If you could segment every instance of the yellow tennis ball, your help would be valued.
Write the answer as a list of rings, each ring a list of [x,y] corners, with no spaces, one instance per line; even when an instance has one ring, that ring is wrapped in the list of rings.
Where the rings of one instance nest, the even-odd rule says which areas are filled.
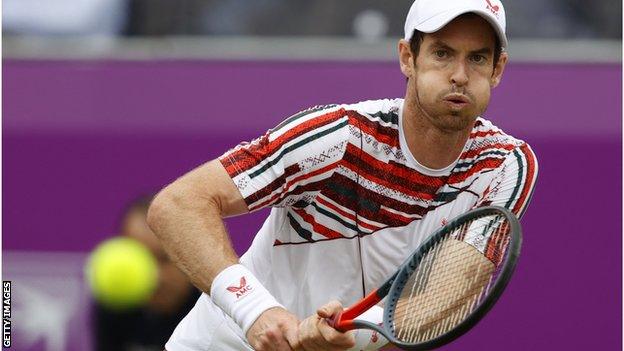
[[[98,245],[88,258],[86,269],[86,278],[95,299],[104,305],[112,309],[121,310],[136,307],[144,303],[149,299],[157,285],[158,279],[158,265],[152,253],[142,243],[127,237],[118,237],[104,241]]]

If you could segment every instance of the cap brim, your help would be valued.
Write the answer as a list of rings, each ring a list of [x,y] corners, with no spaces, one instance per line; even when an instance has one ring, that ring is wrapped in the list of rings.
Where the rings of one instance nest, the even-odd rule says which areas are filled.
[[[488,22],[494,30],[500,41],[503,48],[508,47],[508,41],[501,27],[494,16],[489,11],[462,8],[448,10],[430,18],[414,28],[425,33],[432,33],[437,31],[459,16],[466,13],[474,13],[479,15],[483,18],[488,21]]]

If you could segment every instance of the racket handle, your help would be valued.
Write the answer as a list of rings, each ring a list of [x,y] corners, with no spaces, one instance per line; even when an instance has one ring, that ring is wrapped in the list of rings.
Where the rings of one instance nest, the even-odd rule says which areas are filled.
[[[328,324],[335,329],[342,332],[345,332],[349,330],[355,329],[355,327],[352,320],[342,320],[343,312],[341,312],[337,314],[328,319],[327,320]]]
[[[364,298],[355,304],[332,317],[328,321],[329,325],[335,329],[342,332],[355,329],[356,327],[353,320],[358,316],[375,306],[387,293],[387,288],[391,285],[387,282],[379,289],[373,290]]]

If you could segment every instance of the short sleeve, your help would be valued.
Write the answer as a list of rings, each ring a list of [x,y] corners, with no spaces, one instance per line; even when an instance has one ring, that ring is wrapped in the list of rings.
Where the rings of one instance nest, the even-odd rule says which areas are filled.
[[[538,170],[538,164],[535,156],[532,150],[528,144],[522,143],[521,145],[513,149],[507,157],[503,164],[496,170],[496,174],[477,202],[477,206],[497,205],[510,209],[519,218],[525,213],[527,206],[531,199],[537,178]]]
[[[532,196],[538,172],[538,165],[534,154],[527,143],[523,143],[510,151],[502,165],[495,170],[496,173],[474,207],[494,205],[504,207],[510,210],[519,218],[524,214]],[[508,226],[499,227],[489,224],[484,227],[489,228],[488,231],[467,229],[461,235],[464,241],[475,247],[497,266],[502,262],[503,257],[502,252],[507,242],[501,239],[509,228]],[[483,223],[477,221],[471,225],[480,228],[484,228]]]
[[[243,197],[250,211],[272,206],[288,206],[305,207],[321,189],[325,179],[330,178],[344,155],[349,134],[349,119],[344,109],[335,105],[315,107],[301,112],[289,118],[262,136],[250,142],[244,142],[222,155],[219,159]]]

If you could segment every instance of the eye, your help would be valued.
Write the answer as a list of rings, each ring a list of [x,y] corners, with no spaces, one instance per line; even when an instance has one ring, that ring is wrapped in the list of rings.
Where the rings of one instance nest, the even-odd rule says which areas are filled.
[[[439,49],[434,52],[435,56],[439,58],[443,58],[447,56],[448,54],[449,53],[445,50]]]
[[[476,63],[483,63],[487,61],[486,57],[482,55],[472,55],[471,60]]]

